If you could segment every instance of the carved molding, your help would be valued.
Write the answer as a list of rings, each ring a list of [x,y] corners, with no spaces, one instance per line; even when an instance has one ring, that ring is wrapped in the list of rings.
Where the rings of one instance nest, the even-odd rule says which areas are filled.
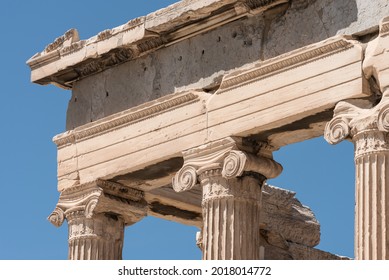
[[[383,147],[383,145],[366,139],[371,139],[377,136],[377,142],[381,137],[379,132],[389,132],[389,81],[388,76],[389,72],[388,68],[389,54],[389,40],[383,35],[388,31],[389,21],[389,17],[382,19],[380,26],[380,31],[379,36],[368,44],[365,53],[365,58],[363,62],[363,71],[367,79],[373,80],[378,84],[376,96],[377,99],[382,98],[376,106],[372,102],[361,100],[351,100],[339,102],[335,107],[333,119],[326,124],[324,136],[327,141],[331,144],[336,144],[345,139],[353,139],[356,145],[356,156],[363,151],[369,151],[379,147]],[[371,136],[366,136],[371,132]],[[362,133],[362,136],[358,135]]]
[[[137,47],[140,53],[144,54],[145,53],[156,49],[163,46],[165,43],[163,39],[159,37],[155,38],[153,38],[145,40],[137,44]]]
[[[261,199],[261,187],[267,177],[258,177],[256,178],[248,176],[243,177],[239,180],[237,179],[233,180],[222,177],[220,170],[210,170],[206,171],[200,175],[200,180],[203,187],[203,192],[202,203],[215,199],[231,199],[244,201],[248,202],[250,201],[254,203],[260,203]]]
[[[70,29],[63,35],[55,39],[55,41],[47,46],[44,51],[44,53],[49,53],[62,48],[70,45],[75,42],[79,41],[79,35],[77,30],[75,29]]]
[[[223,93],[231,89],[255,82],[268,77],[306,64],[323,58],[346,50],[355,46],[355,44],[342,37],[328,40],[323,46],[323,43],[310,46],[302,50],[294,51],[270,60],[264,66],[257,67],[253,70],[250,70],[236,76],[228,77],[223,80],[217,94]]]
[[[80,78],[92,75],[102,71],[110,67],[118,65],[132,59],[135,55],[133,49],[129,48],[119,48],[104,55],[98,60],[94,60],[88,63],[82,64],[74,70],[79,74],[79,78]],[[102,38],[109,35],[102,35]]]
[[[63,47],[60,51],[61,55],[65,56],[68,55],[72,54],[72,53],[76,52],[81,49],[85,46],[86,42],[85,40],[81,40],[83,41],[78,41],[73,43],[69,46]]]
[[[124,234],[124,222],[120,217],[104,214],[98,214],[94,215],[93,219],[77,213],[73,218],[68,220],[68,229],[69,253],[68,258],[72,260],[113,260],[122,258],[122,253]]]
[[[131,224],[141,219],[146,215],[147,209],[147,204],[144,199],[144,195],[142,191],[132,189],[116,183],[100,180],[67,189],[61,193],[59,200],[55,209],[47,219],[57,227],[63,224],[65,218],[69,220],[79,217],[90,218],[99,213],[114,213],[122,218],[126,224]]]
[[[370,154],[381,153],[389,153],[389,133],[377,130],[368,130],[358,134],[353,137],[353,141],[355,144],[355,160],[362,156]]]
[[[102,31],[95,36],[78,44],[74,44],[79,41],[78,32],[74,29],[70,30],[50,44],[41,52],[35,55],[27,62],[33,71],[39,69],[32,76],[33,81],[42,84],[52,83],[62,87],[71,88],[74,81],[93,74],[126,61],[131,60],[161,47],[177,43],[183,39],[189,38],[227,23],[252,14],[257,14],[280,4],[287,3],[288,0],[242,0],[228,1],[215,0],[200,4],[196,1],[180,1],[166,8],[130,21],[124,25]],[[130,52],[116,56],[121,49],[130,49]],[[55,56],[51,56],[53,52],[58,54]],[[133,34],[128,34],[133,30]],[[55,62],[55,67],[51,64]]]
[[[206,172],[210,177],[213,172],[217,172],[226,179],[242,176],[244,172],[254,172],[259,173],[268,178],[273,178],[277,176],[281,173],[282,169],[281,165],[269,158],[253,154],[246,150],[247,148],[252,151],[252,147],[246,147],[242,146],[242,139],[238,138],[228,138],[208,144],[184,152],[184,165],[176,174],[172,181],[173,189],[178,192],[182,192],[191,189],[197,184],[199,180],[198,176]]]
[[[162,113],[173,110],[179,107],[190,103],[199,101],[199,96],[192,92],[182,94],[173,96],[169,98],[165,98],[160,101],[152,101],[137,108],[133,108],[121,113],[113,115],[106,120],[98,121],[91,125],[89,124],[78,128],[74,130],[68,131],[53,138],[53,140],[58,147],[61,147],[65,145],[74,143],[77,141],[84,140],[119,128],[126,125],[130,125],[137,122],[154,117]]]
[[[375,97],[379,100],[378,104],[361,100],[353,100],[340,102],[336,105],[333,119],[325,125],[325,139],[332,144],[338,143],[344,139],[350,139],[354,143],[356,176],[355,231],[355,255],[357,259],[389,259],[386,220],[381,218],[387,216],[388,205],[385,195],[388,189],[387,166],[389,151],[389,74],[388,66],[389,56],[389,41],[387,35],[389,17],[380,22],[380,31],[379,36],[368,44],[365,53],[365,59],[363,63],[363,70],[366,77],[374,86]]]
[[[113,30],[109,29],[105,29],[107,30],[102,31],[97,34],[97,41],[100,41],[108,39],[113,36]]]

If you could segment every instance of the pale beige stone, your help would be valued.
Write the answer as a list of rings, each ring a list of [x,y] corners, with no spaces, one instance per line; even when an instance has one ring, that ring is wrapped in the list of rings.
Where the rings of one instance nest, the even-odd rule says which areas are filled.
[[[200,175],[200,179],[203,190],[203,199],[202,203],[203,211],[202,242],[201,247],[203,254],[202,258],[205,260],[237,260],[260,259],[260,238],[259,234],[261,199],[261,186],[264,180],[247,176],[239,179],[232,179],[228,180],[222,177],[220,172],[214,170],[210,171],[206,171]]]
[[[58,158],[58,176],[61,183],[58,187],[61,191],[67,186],[73,184],[66,181],[68,174],[78,173],[79,183],[83,184],[98,178],[112,177],[134,171],[179,155],[181,151],[233,135],[248,136],[255,134],[277,147],[315,137],[322,133],[324,122],[312,119],[307,133],[300,133],[299,129],[291,131],[282,128],[292,124],[299,127],[299,121],[313,115],[317,116],[332,108],[338,100],[362,97],[370,93],[361,70],[362,58],[362,48],[358,43],[339,37],[304,48],[274,59],[264,65],[260,64],[228,76],[223,81],[219,90],[213,96],[203,92],[190,92],[170,95],[162,98],[77,128],[62,135],[55,137],[54,141],[59,145]],[[287,135],[283,137],[274,136],[267,140],[267,132],[275,129]],[[149,157],[141,157],[145,152]],[[238,94],[244,90],[245,95]],[[139,145],[133,146],[135,140]],[[132,165],[128,166],[130,160]]]
[[[124,226],[132,224],[142,219],[147,214],[147,207],[144,200],[144,195],[141,191],[124,187],[122,185],[106,181],[99,180],[84,186],[80,185],[70,188],[61,193],[59,201],[54,211],[47,219],[56,226],[61,226],[65,219],[68,221],[68,233],[69,251],[68,258],[72,260],[105,260],[103,259],[117,260],[122,258],[122,253],[124,233]]]
[[[378,0],[366,5],[364,0],[347,1],[263,0],[197,0],[180,2],[112,29],[108,29],[87,40],[80,40],[77,30],[71,29],[29,60],[32,81],[42,84],[50,83],[73,90],[67,117],[67,131],[53,138],[58,147],[58,189],[61,193],[57,206],[48,219],[58,227],[67,219],[69,227],[69,259],[121,259],[124,228],[149,215],[200,227],[196,242],[203,252],[203,259],[345,259],[313,248],[320,242],[320,226],[311,210],[296,199],[294,193],[265,185],[265,179],[277,177],[283,167],[271,158],[273,151],[286,145],[323,135],[326,122],[325,137],[332,145],[346,138],[355,143],[356,183],[356,258],[361,259],[388,259],[386,181],[389,79],[389,22],[387,17],[376,27],[379,18],[389,15],[388,1]]]
[[[311,209],[306,206],[302,205],[300,201],[295,197],[296,193],[265,184],[263,187],[261,217],[261,228],[268,232],[280,235],[282,238],[291,242],[300,244],[311,247],[318,245],[320,241],[320,225]]]
[[[227,138],[222,140],[214,142],[183,152],[184,158],[184,165],[177,173],[173,180],[173,187],[178,193],[190,190],[200,183],[202,188],[202,213],[203,221],[201,232],[197,242],[202,250],[204,260],[235,260],[260,259],[260,240],[259,231],[260,227],[262,187],[266,179],[277,177],[282,170],[282,166],[272,160],[270,152],[262,152],[264,146],[253,143],[245,143],[241,138]],[[263,154],[269,156],[264,158]]]
[[[68,260],[122,260],[122,253],[124,234],[124,221],[119,217],[100,214],[96,215],[92,218],[88,218],[76,211],[68,213],[67,216],[69,231],[69,247]]]
[[[389,159],[388,138],[389,86],[387,76],[389,72],[384,62],[389,61],[388,18],[381,22],[379,36],[368,45],[364,65],[365,74],[375,86],[375,98],[369,102],[358,100],[338,103],[335,109],[334,117],[326,126],[325,138],[330,144],[335,144],[345,139],[349,139],[354,143],[355,149],[356,183],[355,230],[355,254],[357,259],[389,259],[389,248],[387,234],[389,204],[386,195],[389,190],[387,163]]]

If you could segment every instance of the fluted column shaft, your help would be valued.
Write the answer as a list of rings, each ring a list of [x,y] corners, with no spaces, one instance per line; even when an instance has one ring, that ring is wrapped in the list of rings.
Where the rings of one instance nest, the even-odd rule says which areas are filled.
[[[389,16],[380,21],[378,36],[367,44],[362,68],[364,76],[369,82],[373,95],[367,100],[362,99],[356,100],[341,101],[335,107],[333,119],[326,125],[324,138],[331,144],[336,144],[346,139],[354,142],[355,152],[356,182],[355,203],[355,258],[369,260],[382,259],[389,259],[389,156],[389,70],[388,66],[389,56]]]
[[[355,223],[354,246],[355,258],[361,260],[378,260],[389,259],[389,134],[388,130],[389,110],[388,98],[384,98],[377,106],[365,109],[360,104],[356,104],[349,102],[342,102],[337,105],[334,118],[327,124],[325,137],[328,142],[332,144],[336,144],[344,139],[349,139],[354,143],[356,176],[355,195]]]
[[[259,232],[261,200],[261,188],[265,179],[262,175],[252,176],[244,176],[240,178],[226,179],[221,176],[221,170],[212,170],[203,173],[200,177],[200,181],[203,189],[203,198],[202,202],[203,212],[202,248],[204,260],[250,260],[259,259]]]
[[[385,95],[377,106],[366,105],[363,101],[357,101],[341,102],[336,106],[334,118],[327,124],[326,129],[325,137],[328,142],[332,144],[338,143],[344,139],[349,139],[354,143],[355,153],[356,180],[355,193],[355,233],[354,237],[355,251],[355,258],[361,260],[376,260],[389,259],[389,224],[389,95]]]
[[[353,140],[355,147],[356,183],[355,234],[355,255],[356,259],[368,259],[372,260],[389,259],[389,141],[388,143],[389,135],[387,132],[383,132],[376,130],[370,130],[354,135]]]
[[[67,215],[69,236],[68,240],[69,246],[68,259],[73,260],[122,260],[122,253],[124,234],[124,221],[120,218],[116,216],[105,214],[97,214],[90,218],[85,217],[82,213],[74,212]]]
[[[279,175],[283,167],[272,159],[272,147],[268,144],[235,137],[228,137],[184,152],[184,165],[177,173],[173,179],[172,184],[175,191],[180,192],[189,190],[200,182],[203,192],[202,206],[203,218],[203,224],[201,232],[197,236],[197,244],[202,251],[204,260],[237,260],[260,259],[259,229],[260,223],[261,189],[265,180]]]

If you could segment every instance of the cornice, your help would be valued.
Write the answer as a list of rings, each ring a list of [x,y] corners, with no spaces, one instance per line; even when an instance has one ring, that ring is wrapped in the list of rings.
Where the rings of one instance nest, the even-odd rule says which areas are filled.
[[[91,124],[89,124],[79,127],[74,130],[68,131],[53,138],[53,140],[59,148],[60,147],[96,136],[101,134],[106,133],[124,126],[130,125],[137,122],[154,117],[164,112],[170,111],[191,103],[199,101],[199,96],[193,92],[185,93],[162,98],[128,110],[127,111],[118,113],[102,119]]]
[[[223,80],[217,94],[221,94],[232,89],[246,85],[257,81],[289,70],[335,54],[351,48],[355,46],[355,43],[347,40],[347,37],[336,37],[321,43],[312,45],[305,48],[290,52],[269,60],[264,64],[239,74],[232,74]]]
[[[137,18],[115,28],[104,30],[88,40],[80,40],[77,30],[71,29],[48,45],[42,52],[38,53],[26,62],[32,70],[32,81],[41,84],[52,83],[65,88],[71,88],[74,81],[81,79],[122,63],[144,55],[161,47],[170,45],[230,22],[249,15],[259,13],[276,5],[286,3],[290,0],[196,0],[194,1],[180,1],[168,7],[142,17]]]

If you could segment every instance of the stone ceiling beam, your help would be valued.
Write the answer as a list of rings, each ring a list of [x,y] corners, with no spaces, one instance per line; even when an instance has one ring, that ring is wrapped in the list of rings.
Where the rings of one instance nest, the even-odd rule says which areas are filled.
[[[336,37],[289,53],[235,72],[224,78],[218,91],[214,95],[199,91],[193,91],[169,95],[119,113],[79,127],[56,136],[54,140],[58,147],[58,167],[59,191],[72,186],[89,182],[99,178],[108,179],[133,172],[175,158],[180,158],[182,151],[230,136],[238,136],[267,142],[276,148],[322,135],[325,122],[331,118],[330,113],[338,101],[353,98],[365,98],[371,93],[362,71],[363,49],[359,43],[344,37]],[[273,137],[267,133],[274,130],[289,137]],[[154,181],[154,187],[166,186],[166,180],[160,185]],[[169,174],[175,171],[173,167]]]

